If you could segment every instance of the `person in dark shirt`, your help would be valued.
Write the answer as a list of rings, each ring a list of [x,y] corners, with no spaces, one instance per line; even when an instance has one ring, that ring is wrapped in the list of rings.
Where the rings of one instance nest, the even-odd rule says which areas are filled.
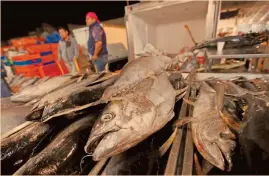
[[[90,58],[95,66],[97,72],[100,72],[105,71],[105,68],[108,61],[108,54],[107,47],[106,34],[102,26],[101,26],[97,16],[94,12],[88,12],[86,15],[86,23],[88,27],[89,25],[89,33],[88,46],[88,50],[90,57]]]

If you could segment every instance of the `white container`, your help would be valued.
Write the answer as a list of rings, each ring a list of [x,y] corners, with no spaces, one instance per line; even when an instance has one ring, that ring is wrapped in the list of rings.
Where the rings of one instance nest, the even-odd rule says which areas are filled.
[[[224,49],[225,42],[218,42],[217,45],[217,51],[219,54],[222,53],[223,47]]]
[[[183,47],[193,47],[194,44],[188,32],[184,26],[188,25],[193,36],[196,42],[200,42],[215,37],[217,32],[218,10],[218,1],[186,1],[181,0],[177,1],[151,1],[147,3],[140,3],[128,6],[125,7],[125,12],[126,24],[128,39],[128,46],[129,58],[130,60],[136,58],[138,54],[142,53],[147,43],[151,44],[156,48],[170,54],[177,54]]]
[[[269,21],[267,21],[266,26],[266,30],[269,31]]]
[[[252,24],[251,29],[252,32],[256,32],[256,33],[265,31],[266,27],[266,25],[264,24]]]
[[[252,25],[250,24],[244,23],[240,23],[242,24],[238,24],[237,26],[237,30],[238,34],[239,32],[246,33],[250,32],[251,28]]]

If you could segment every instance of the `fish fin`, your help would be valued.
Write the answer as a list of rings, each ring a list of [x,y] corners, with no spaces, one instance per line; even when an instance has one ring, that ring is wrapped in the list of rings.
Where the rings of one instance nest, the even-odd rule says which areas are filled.
[[[176,127],[180,127],[188,123],[192,122],[192,118],[194,117],[185,117],[181,119],[176,122]]]
[[[87,74],[85,72],[83,75],[78,78],[77,83],[81,82],[85,77]]]
[[[198,157],[196,151],[194,154],[194,162],[195,168],[197,175],[205,175],[199,162]]]
[[[191,101],[193,100],[183,98],[184,102],[185,102],[190,105],[195,106],[196,105],[195,102]]]
[[[178,101],[184,97],[186,93],[186,91],[176,97],[176,103]]]
[[[219,113],[222,118],[229,127],[238,132],[240,131],[241,123],[237,122],[229,113],[225,111],[223,112],[219,110]]]
[[[103,100],[104,99],[100,99],[96,101],[91,103],[86,104],[82,106],[74,107],[76,108],[67,109],[63,111],[61,111],[49,117],[42,119],[42,122],[45,122],[55,117],[58,117],[64,115],[73,113],[87,108],[101,104],[108,102]]]
[[[177,96],[185,92],[186,92],[186,91],[188,88],[188,86],[185,87],[181,89],[177,90],[176,89],[176,94]]]
[[[177,127],[168,139],[159,149],[159,154],[161,158],[168,150],[172,144],[175,138],[177,131]]]
[[[103,159],[96,164],[93,168],[88,175],[98,175],[101,171],[103,167],[104,167],[107,162],[109,158],[105,158]]]

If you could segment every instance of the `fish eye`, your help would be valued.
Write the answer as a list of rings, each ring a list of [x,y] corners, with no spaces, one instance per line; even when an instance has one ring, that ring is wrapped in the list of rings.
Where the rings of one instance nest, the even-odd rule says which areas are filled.
[[[114,113],[106,113],[108,114],[103,114],[101,118],[101,121],[106,122],[112,119],[115,115]]]

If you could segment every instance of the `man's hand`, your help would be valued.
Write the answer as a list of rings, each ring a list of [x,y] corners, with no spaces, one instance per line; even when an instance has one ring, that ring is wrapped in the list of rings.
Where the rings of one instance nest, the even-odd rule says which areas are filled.
[[[93,60],[97,60],[98,58],[98,56],[94,55],[93,55],[91,59]]]

